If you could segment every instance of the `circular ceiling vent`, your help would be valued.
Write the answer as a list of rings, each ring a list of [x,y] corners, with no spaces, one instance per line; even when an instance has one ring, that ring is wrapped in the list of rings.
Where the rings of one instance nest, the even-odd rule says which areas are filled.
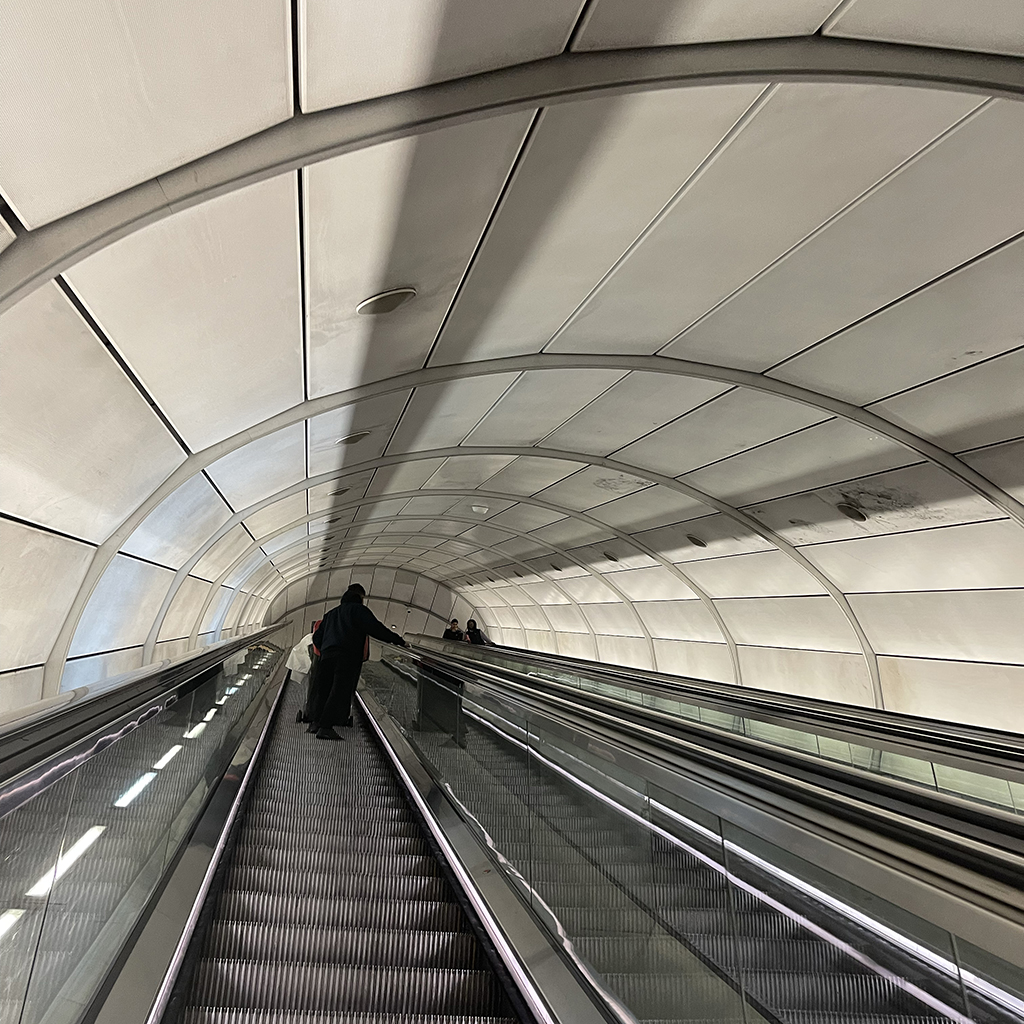
[[[707,546],[706,542],[701,538],[695,535],[690,534],[686,535],[686,540],[698,548],[706,548]]]
[[[337,440],[335,444],[348,446],[355,444],[369,436],[371,431],[365,430],[363,431],[357,431],[347,435]]]
[[[357,305],[356,312],[361,315],[378,315],[390,313],[416,296],[416,289],[411,287],[400,287],[385,291],[364,300]]]
[[[855,522],[865,522],[867,518],[866,514],[860,509],[851,503],[845,502],[840,502],[835,507],[842,515]]]

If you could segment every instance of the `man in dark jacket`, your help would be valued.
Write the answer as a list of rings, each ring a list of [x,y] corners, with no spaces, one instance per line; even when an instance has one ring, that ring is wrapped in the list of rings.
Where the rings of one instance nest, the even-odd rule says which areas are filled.
[[[343,738],[334,730],[337,725],[351,725],[351,702],[359,679],[368,635],[383,642],[406,646],[402,637],[385,627],[362,602],[366,591],[358,584],[353,584],[342,597],[339,606],[329,611],[314,633],[312,641],[321,653],[310,711],[311,723],[307,729],[321,739],[338,740]]]

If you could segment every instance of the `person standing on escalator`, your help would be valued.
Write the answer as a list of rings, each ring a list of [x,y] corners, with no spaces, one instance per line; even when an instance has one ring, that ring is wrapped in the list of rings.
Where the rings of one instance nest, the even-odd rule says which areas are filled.
[[[366,592],[360,584],[352,584],[342,597],[339,606],[329,611],[313,634],[312,642],[321,653],[308,716],[311,720],[307,730],[322,739],[342,740],[335,728],[340,725],[352,725],[351,704],[368,647],[368,637],[400,646],[408,646],[403,638],[383,625],[362,602]]]

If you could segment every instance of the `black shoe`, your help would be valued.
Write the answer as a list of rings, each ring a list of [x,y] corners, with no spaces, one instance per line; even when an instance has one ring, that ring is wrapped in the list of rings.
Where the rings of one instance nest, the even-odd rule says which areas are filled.
[[[310,722],[307,727],[306,732],[309,733],[318,733],[320,726],[316,723]]]
[[[331,727],[321,727],[316,733],[316,738],[334,741],[341,741],[345,738],[340,735]]]
[[[300,724],[306,722],[307,720],[303,711],[301,710],[296,712],[295,722]]]
[[[346,721],[342,723],[343,727],[352,728],[354,725],[353,717],[349,716]]]

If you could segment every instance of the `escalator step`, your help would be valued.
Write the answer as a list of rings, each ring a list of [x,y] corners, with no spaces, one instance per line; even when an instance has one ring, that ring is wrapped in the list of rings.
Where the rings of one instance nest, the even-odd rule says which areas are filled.
[[[193,1007],[186,1012],[182,1024],[516,1024],[513,1018],[477,1015],[469,1016],[434,1014],[395,1014],[344,1012],[257,1010],[238,1008],[204,1007]]]
[[[227,876],[226,885],[234,889],[336,898],[345,897],[402,900],[442,900],[448,895],[446,885],[442,878],[418,874],[412,875],[353,874],[318,872],[306,872],[294,873],[288,870],[258,867],[235,863]]]

